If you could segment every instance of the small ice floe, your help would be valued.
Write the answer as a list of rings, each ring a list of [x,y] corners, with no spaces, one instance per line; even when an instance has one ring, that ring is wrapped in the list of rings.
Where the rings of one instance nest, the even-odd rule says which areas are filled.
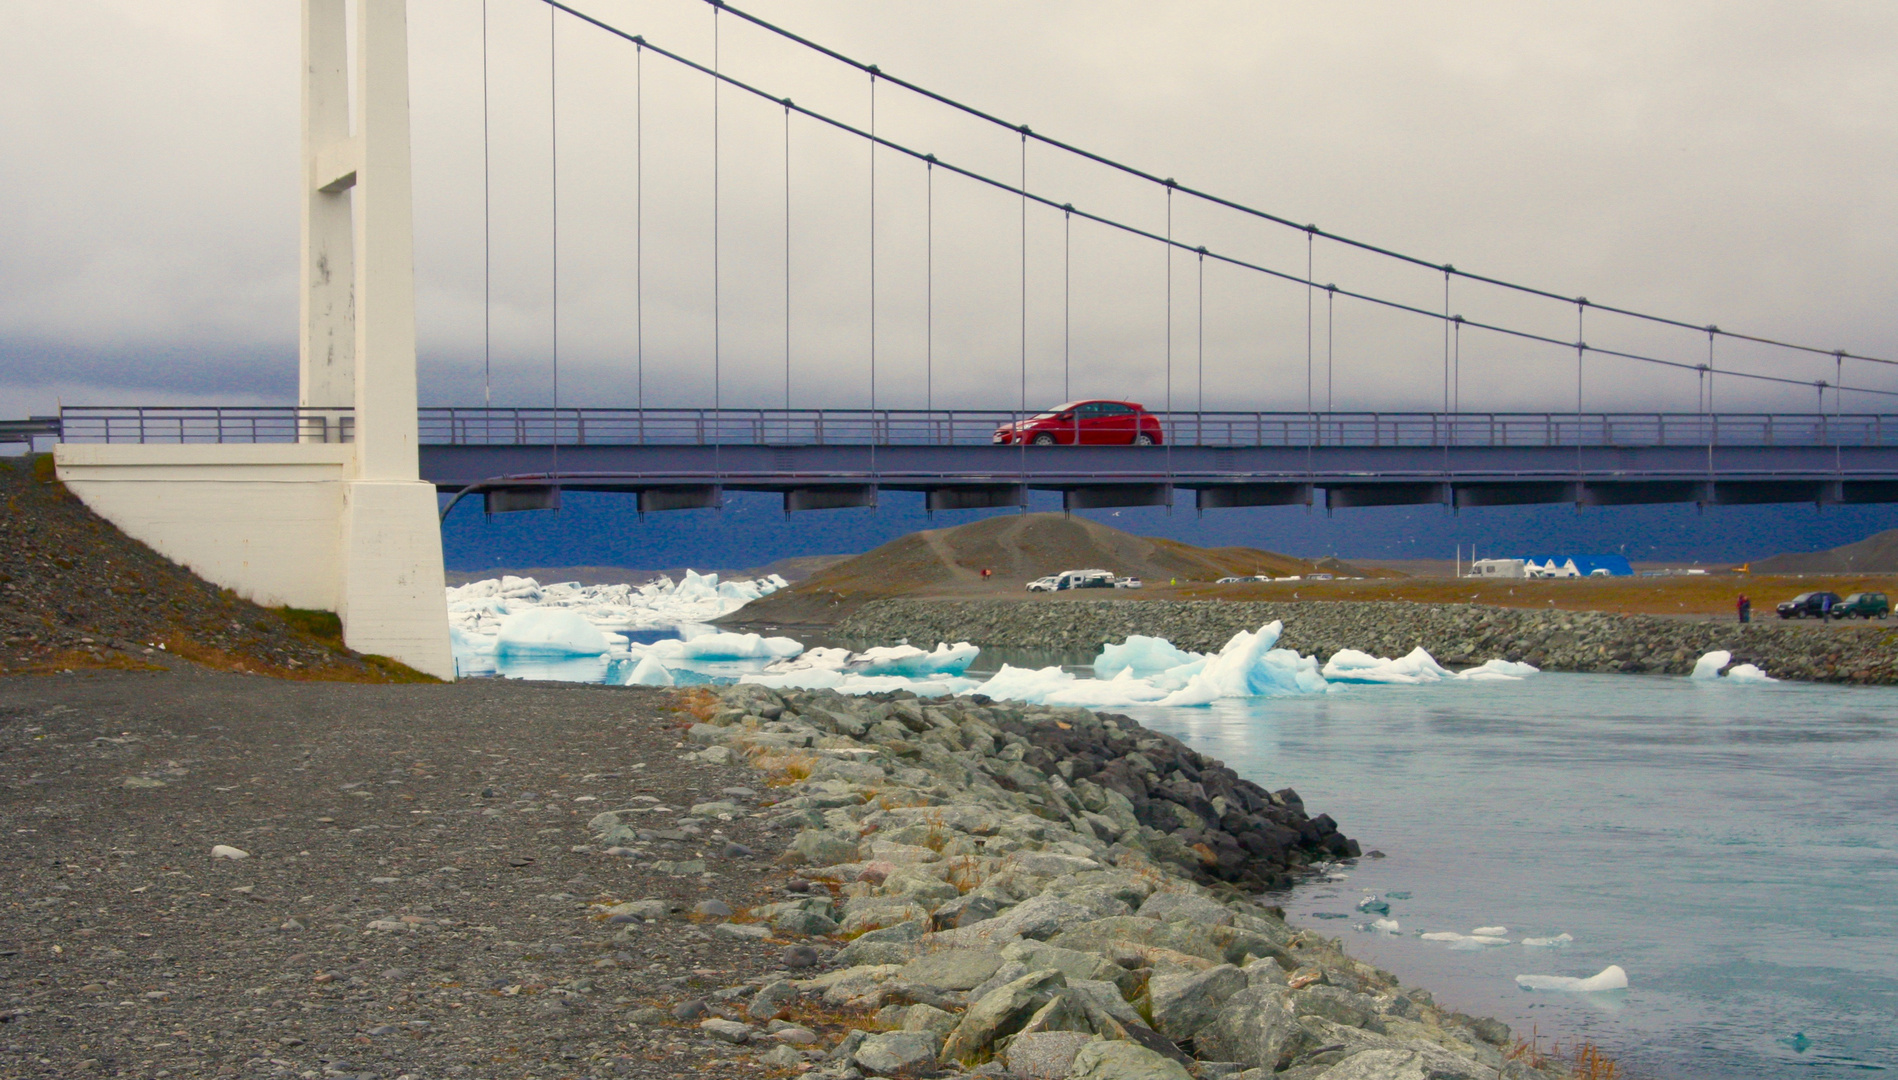
[[[228,845],[220,844],[212,847],[210,855],[214,858],[236,860],[248,859],[251,855],[247,851]]]
[[[1501,926],[1484,926],[1474,928],[1471,933],[1476,936],[1485,936],[1498,937],[1506,935],[1508,931],[1507,927]]]
[[[907,644],[891,647],[873,648],[849,657],[848,664],[852,670],[864,675],[924,676],[931,675],[962,675],[979,654],[980,648],[966,641],[953,644],[938,643],[934,651],[928,652]]]
[[[1695,680],[1707,681],[1716,680],[1738,683],[1768,683],[1780,681],[1765,674],[1763,670],[1750,663],[1735,664],[1729,667],[1733,655],[1727,650],[1715,650],[1704,654],[1697,662],[1690,677]]]
[[[1369,926],[1370,931],[1391,935],[1399,934],[1401,927],[1397,920],[1386,918],[1381,918],[1372,922]]]
[[[1421,940],[1443,943],[1453,949],[1477,949],[1510,944],[1509,939],[1505,937],[1479,934],[1467,935],[1454,932],[1431,932],[1419,935]]]
[[[672,686],[676,683],[671,673],[656,657],[645,655],[637,663],[627,677],[626,685]]]
[[[1345,919],[1350,917],[1348,914],[1331,912],[1316,912],[1311,915],[1314,918],[1330,920]]]
[[[1689,678],[1697,680],[1709,680],[1718,678],[1721,670],[1731,662],[1731,652],[1724,650],[1715,650],[1702,655],[1697,661]]]
[[[658,641],[644,647],[644,654],[661,660],[698,661],[774,660],[794,657],[803,652],[803,644],[787,637],[765,637],[752,633],[740,634],[715,631],[695,635],[687,639],[670,639]]]
[[[1333,655],[1322,670],[1323,677],[1334,682],[1381,684],[1418,685],[1454,680],[1471,681],[1515,681],[1540,672],[1534,665],[1495,659],[1456,674],[1438,664],[1428,651],[1419,646],[1403,657],[1395,659],[1379,657],[1354,649],[1341,649]]]
[[[1789,1036],[1781,1037],[1775,1040],[1778,1044],[1786,1046],[1797,1053],[1802,1053],[1812,1045],[1811,1041],[1802,1030]]]
[[[1413,898],[1413,894],[1409,891],[1388,890],[1383,894],[1386,898],[1392,900],[1409,900]]]
[[[1575,940],[1572,936],[1565,932],[1551,937],[1528,937],[1521,940],[1520,944],[1526,947],[1537,948],[1558,948],[1567,947]]]
[[[1391,906],[1384,900],[1374,895],[1364,897],[1357,905],[1357,910],[1365,913],[1388,914]]]
[[[1478,667],[1467,669],[1456,674],[1458,679],[1469,681],[1515,681],[1540,673],[1540,669],[1527,663],[1509,661],[1498,658],[1487,661]]]
[[[1532,991],[1593,992],[1626,989],[1629,984],[1625,971],[1619,965],[1610,965],[1595,975],[1585,978],[1544,975],[1519,975],[1514,979],[1519,988]]]

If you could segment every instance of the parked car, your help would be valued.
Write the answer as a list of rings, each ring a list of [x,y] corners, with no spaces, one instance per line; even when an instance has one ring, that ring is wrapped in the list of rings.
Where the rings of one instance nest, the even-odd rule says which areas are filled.
[[[1115,588],[1126,589],[1139,589],[1143,587],[1143,583],[1141,579],[1136,577],[1117,577],[1113,584]]]
[[[1829,611],[1836,614],[1842,599],[1836,594],[1829,592],[1810,592],[1800,594],[1791,600],[1778,604],[1776,610],[1779,617],[1783,619],[1816,617],[1824,619]]]
[[[1857,617],[1867,619],[1875,617],[1881,619],[1888,618],[1890,611],[1890,604],[1885,594],[1878,592],[1858,592],[1846,596],[1832,611],[1833,616],[1837,618]]]
[[[1004,424],[995,429],[992,441],[997,445],[1033,444],[1038,445],[1158,445],[1164,440],[1160,420],[1139,403],[1120,401],[1086,400],[1065,403],[1021,421]]]
[[[1242,583],[1250,580],[1249,578],[1240,576],[1227,576],[1216,579],[1215,584],[1227,584]]]
[[[1055,591],[1058,575],[1048,575],[1026,583],[1026,590],[1032,592],[1050,592]]]

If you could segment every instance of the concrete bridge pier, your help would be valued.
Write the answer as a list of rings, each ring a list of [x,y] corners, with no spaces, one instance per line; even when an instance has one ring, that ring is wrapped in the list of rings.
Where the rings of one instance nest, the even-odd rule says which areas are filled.
[[[59,476],[77,496],[123,531],[206,578],[260,604],[320,608],[340,615],[346,644],[360,652],[384,655],[441,678],[454,678],[435,487],[419,478],[406,0],[303,0],[303,200],[299,442],[292,444],[62,444],[54,447]],[[352,131],[345,4],[356,3],[355,113]]]

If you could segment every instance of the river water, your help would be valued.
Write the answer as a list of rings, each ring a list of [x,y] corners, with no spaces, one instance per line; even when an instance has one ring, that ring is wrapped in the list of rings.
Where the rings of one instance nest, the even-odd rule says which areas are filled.
[[[1639,1074],[1670,1078],[1847,1077],[1898,1066],[1898,690],[1792,684],[1728,685],[1671,678],[1544,674],[1522,682],[1355,688],[1324,696],[1224,701],[1204,708],[1128,711],[1271,788],[1289,785],[1382,859],[1365,858],[1283,898],[1293,920],[1343,936],[1350,952],[1434,993],[1441,1005],[1508,1021],[1521,1035],[1593,1040]],[[1591,976],[1610,963],[1627,970],[1628,990],[1588,994],[1521,991],[1517,974]],[[1512,945],[1453,947],[1417,934],[1503,926]],[[1396,933],[1375,932],[1356,904],[1368,894],[1386,898]],[[1573,936],[1566,948],[1525,948],[1522,937]]]
[[[1708,682],[1662,677],[1542,674],[1520,682],[1351,687],[1326,695],[1224,700],[1207,707],[1126,710],[1271,789],[1289,786],[1381,858],[1366,857],[1278,898],[1295,922],[1343,937],[1351,953],[1434,993],[1441,1006],[1501,1019],[1544,1045],[1592,1040],[1637,1075],[1679,1080],[1854,1076],[1898,1067],[1898,689]],[[1612,963],[1627,971],[1628,989],[1590,994],[1519,990],[1516,975],[1591,976]],[[605,659],[503,664],[510,677],[619,681]],[[1504,946],[1424,941],[1422,933],[1471,931],[1504,926]],[[1376,930],[1357,904],[1369,895],[1387,902],[1396,932]],[[729,682],[757,664],[722,664],[680,679]],[[1572,937],[1561,947],[1528,947],[1522,939]]]

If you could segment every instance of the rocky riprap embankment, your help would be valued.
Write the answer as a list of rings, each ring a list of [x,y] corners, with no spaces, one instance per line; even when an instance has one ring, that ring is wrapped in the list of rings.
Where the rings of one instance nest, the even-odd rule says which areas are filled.
[[[968,641],[984,646],[1069,651],[1093,649],[1136,633],[1165,638],[1184,649],[1209,653],[1222,647],[1235,632],[1283,620],[1282,646],[1324,660],[1344,648],[1397,657],[1421,645],[1441,662],[1455,667],[1503,657],[1553,671],[1688,674],[1700,656],[1711,650],[1731,650],[1735,663],[1754,663],[1775,678],[1891,685],[1898,679],[1898,632],[1884,625],[1822,627],[1777,621],[1747,624],[1671,620],[1637,615],[1400,602],[1259,602],[1084,600],[1058,602],[886,600],[873,602],[837,626],[833,634],[842,641],[883,643],[904,638],[917,642]]]
[[[749,759],[778,786],[771,821],[796,833],[779,861],[801,874],[779,896],[715,928],[722,937],[809,939],[786,949],[783,960],[811,977],[784,973],[629,1017],[636,1023],[695,1022],[707,1037],[767,1047],[760,1061],[825,1079],[962,1074],[1094,1080],[1318,1080],[1527,1080],[1556,1074],[1531,1067],[1503,1024],[1442,1011],[1427,993],[1345,955],[1338,941],[1286,925],[1280,912],[1228,884],[1209,890],[1200,880],[1259,880],[1347,846],[1323,818],[1307,820],[1290,792],[1271,796],[1172,741],[1118,717],[961,699],[868,698],[743,686],[696,692],[693,761]],[[636,857],[651,841],[639,809],[601,813],[592,826],[612,852]],[[671,908],[657,900],[603,907],[602,917],[625,923],[663,922]]]

